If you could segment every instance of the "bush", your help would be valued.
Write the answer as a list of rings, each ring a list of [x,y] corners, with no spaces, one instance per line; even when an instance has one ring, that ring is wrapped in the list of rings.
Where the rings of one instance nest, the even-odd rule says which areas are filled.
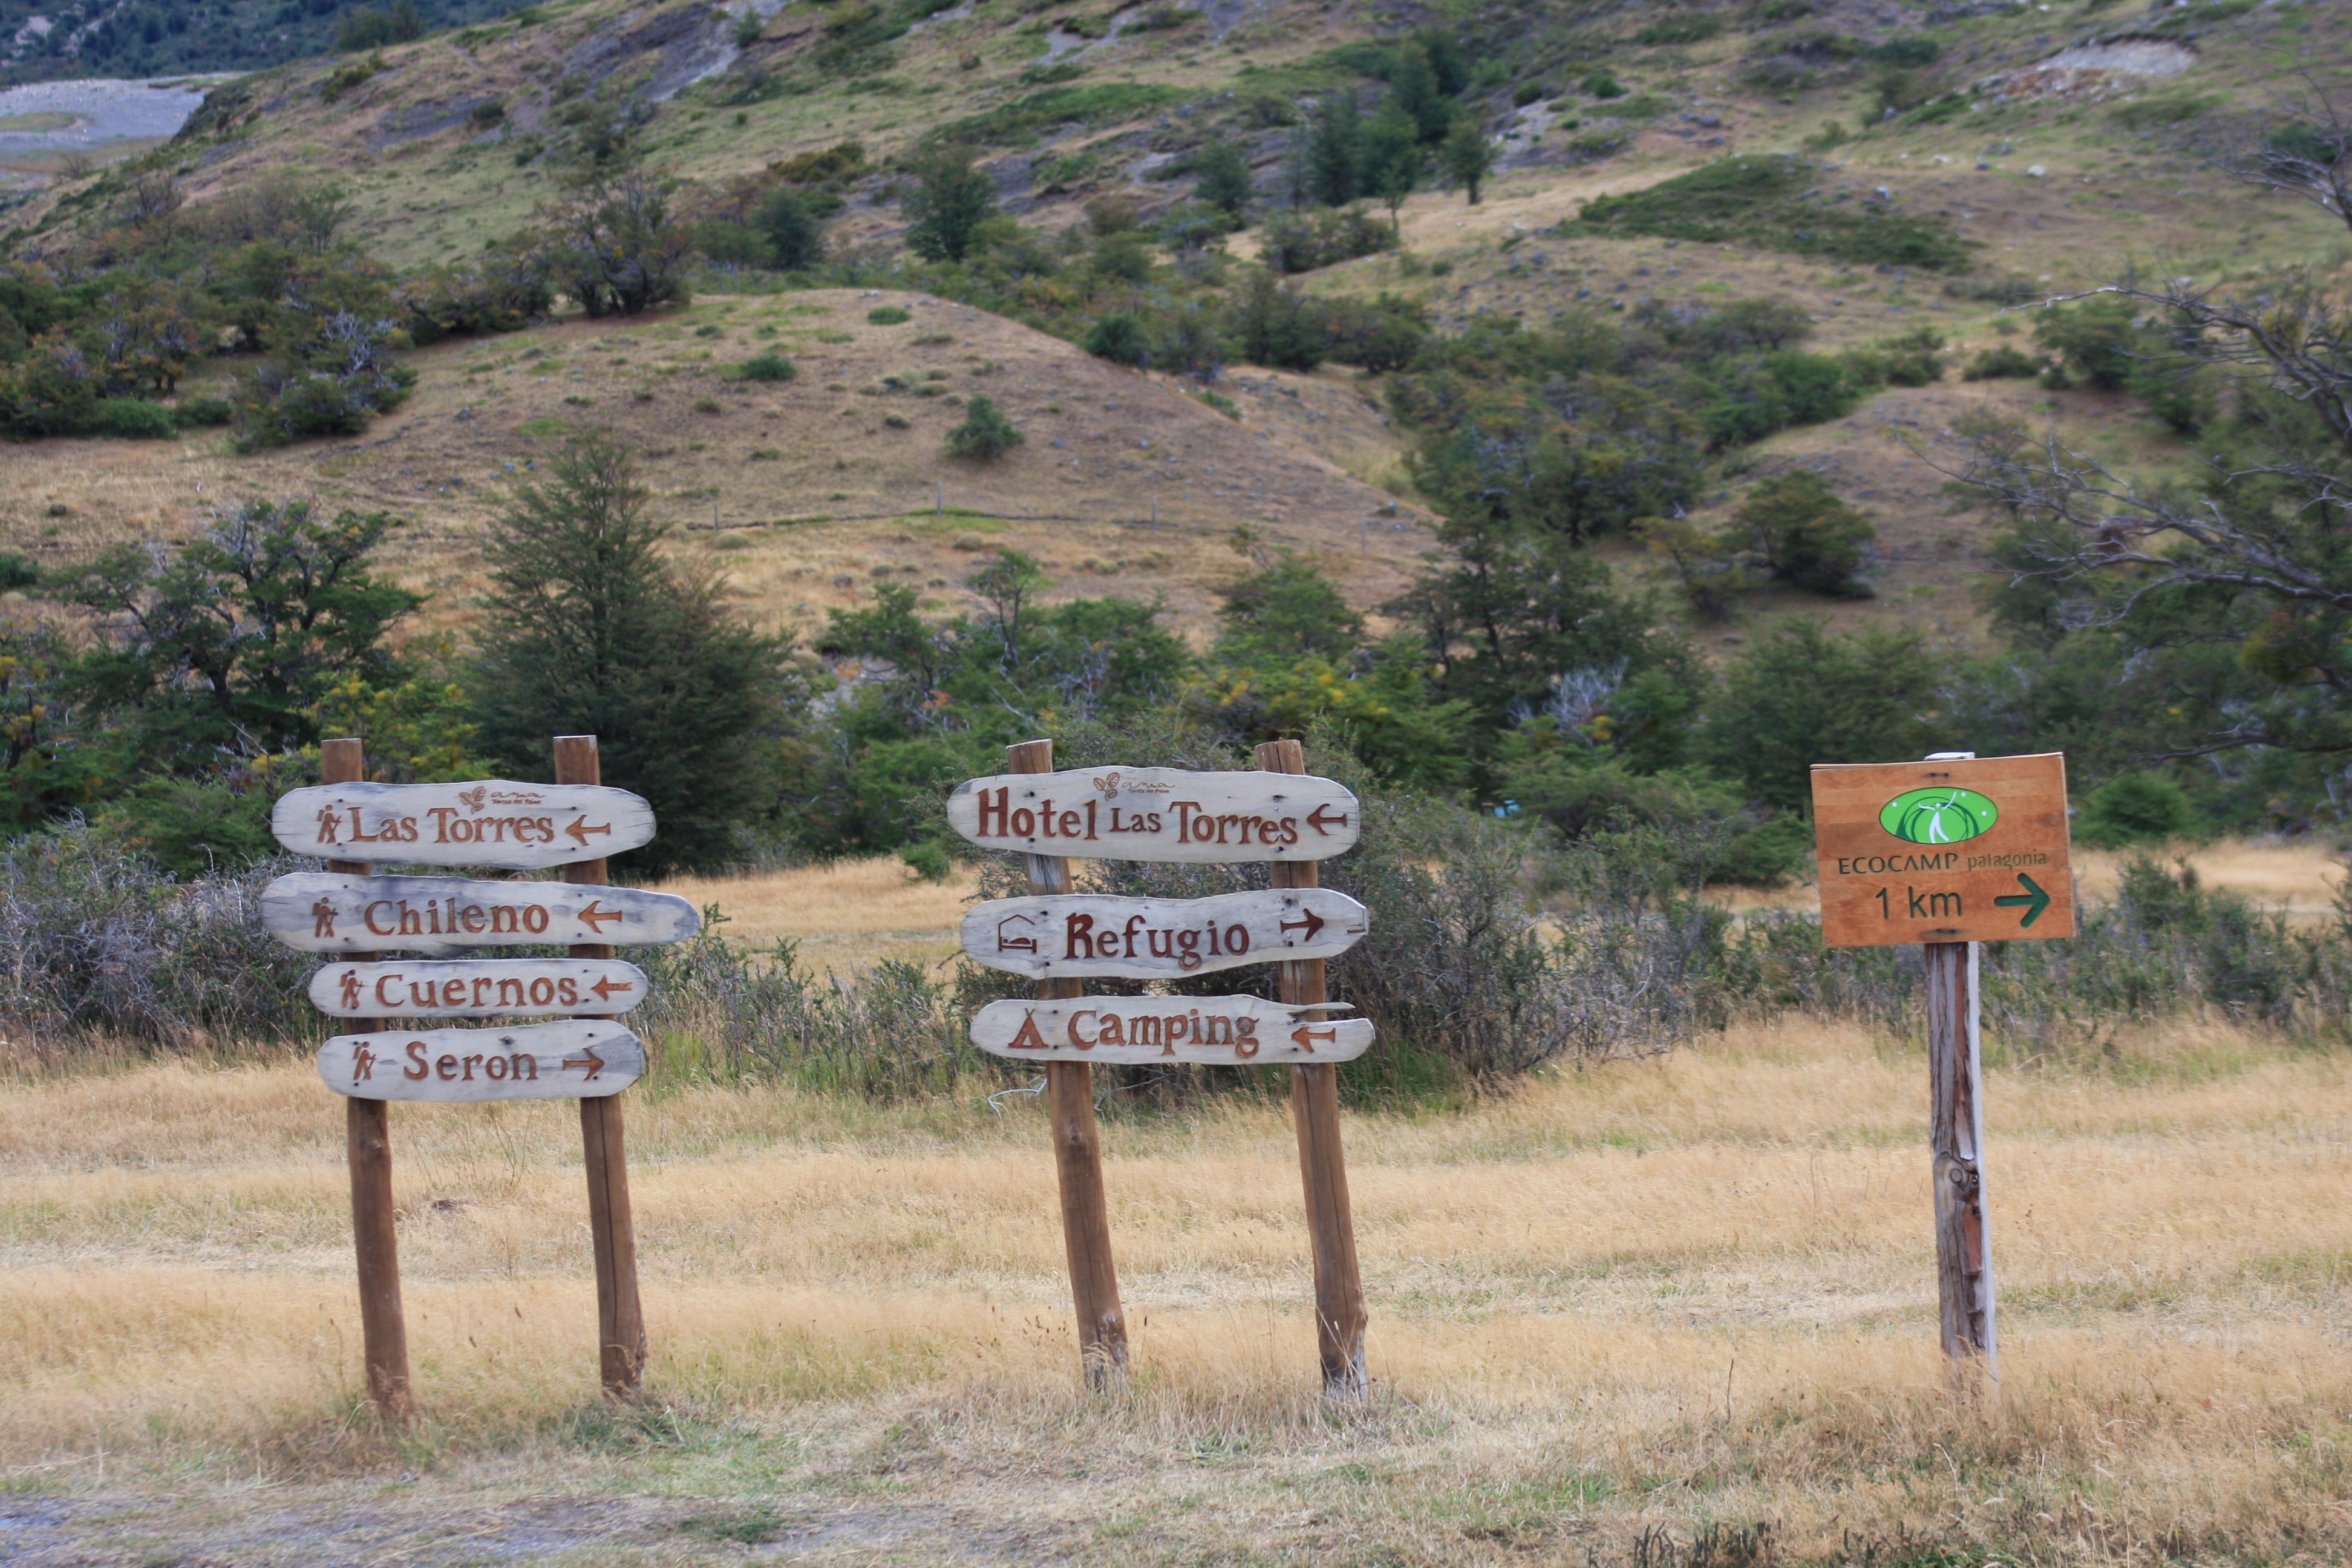
[[[2169,841],[2191,836],[2198,823],[2195,808],[2179,784],[2158,775],[2132,772],[2116,777],[2094,791],[2081,807],[2073,835],[2081,842],[2097,847],[2116,847]]]
[[[1150,336],[1141,319],[1130,311],[1110,311],[1097,321],[1080,343],[1088,353],[1121,364],[1139,368],[1148,363],[1151,356]]]
[[[1778,249],[1862,264],[1916,267],[1929,270],[1959,270],[1969,263],[1969,248],[1945,219],[1906,216],[1866,203],[1854,211],[1805,199],[1817,179],[1814,166],[1790,155],[1737,155],[1628,194],[1595,198],[1566,232],[1622,237],[1640,235],[1715,243],[1743,240]]]
[[[135,398],[108,397],[94,400],[79,423],[79,433],[90,437],[107,437],[128,439],[176,439],[180,428],[170,411],[157,404]]]
[[[1639,43],[1653,47],[1700,43],[1719,36],[1727,26],[1721,16],[1705,13],[1684,16],[1644,26],[1637,34]]]
[[[872,324],[882,325],[902,324],[911,320],[911,313],[904,308],[894,306],[881,306],[869,310],[866,319]]]
[[[744,379],[765,383],[780,383],[793,381],[797,375],[796,365],[788,358],[773,352],[758,355],[744,363],[741,369]]]
[[[1261,226],[1260,258],[1278,273],[1302,273],[1395,247],[1395,231],[1365,209],[1345,207],[1311,216],[1295,209],[1275,214]]]
[[[986,462],[994,461],[1025,439],[1022,432],[996,406],[990,398],[983,395],[972,396],[968,404],[964,421],[947,435],[947,449],[951,457]]]
[[[1875,536],[1874,527],[1865,516],[1839,499],[1818,474],[1801,469],[1765,479],[1752,489],[1737,514],[1731,536],[1755,552],[1776,578],[1805,590],[1834,597],[1867,596],[1853,581],[1865,547]]]
[[[234,406],[226,400],[218,396],[183,397],[172,409],[172,416],[181,430],[220,427],[230,424],[234,417]]]
[[[1626,96],[1630,90],[1605,69],[1588,76],[1580,85],[1581,91],[1593,98],[1605,100]]]
[[[1941,56],[1941,45],[1934,39],[1917,35],[1889,39],[1870,50],[1869,58],[1876,64],[1905,69],[1915,69],[1933,64]]]
[[[2006,378],[2029,378],[2040,374],[2043,363],[2035,356],[2010,344],[1999,344],[1978,354],[1963,371],[1963,379],[1970,382]]]

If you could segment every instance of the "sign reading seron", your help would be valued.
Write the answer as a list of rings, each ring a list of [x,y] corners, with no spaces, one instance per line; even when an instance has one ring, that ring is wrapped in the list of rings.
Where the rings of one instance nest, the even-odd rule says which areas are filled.
[[[2063,753],[1876,764],[1815,764],[1811,779],[1823,941],[1835,947],[2069,938],[2075,934],[2075,907],[2069,858],[2068,809]]]
[[[573,1019],[498,1029],[446,1029],[417,1032],[379,1031],[332,1037],[320,1048],[318,1069],[331,1089],[357,1099],[473,1103],[511,1100],[595,1098],[618,1093],[643,1074],[646,1057],[639,1038],[617,1023],[601,1019]]]
[[[615,788],[490,780],[466,784],[340,784],[291,790],[274,805],[270,821],[275,837],[291,852],[345,861],[538,868],[615,854],[650,843],[656,826],[650,806],[641,796]]]
[[[1004,774],[968,781],[954,791],[946,804],[950,822],[961,836],[982,847],[1054,856],[1200,864],[1319,860],[1341,854],[1358,843],[1361,811],[1352,793],[1335,781],[1315,775],[1247,772],[1200,772],[1159,768],[1108,768],[1039,774]]]

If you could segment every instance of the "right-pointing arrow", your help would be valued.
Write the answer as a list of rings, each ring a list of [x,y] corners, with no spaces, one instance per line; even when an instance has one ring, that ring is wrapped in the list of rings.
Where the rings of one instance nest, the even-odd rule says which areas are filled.
[[[2024,907],[2026,910],[2021,921],[2021,929],[2030,928],[2052,901],[2052,896],[2026,874],[2019,872],[2016,879],[2027,890],[2024,894],[1999,896],[1993,901],[1997,907]]]

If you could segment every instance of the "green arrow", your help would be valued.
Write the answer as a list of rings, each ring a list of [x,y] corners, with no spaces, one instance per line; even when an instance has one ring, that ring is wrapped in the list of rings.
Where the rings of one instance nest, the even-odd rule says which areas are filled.
[[[2052,897],[2030,877],[2021,872],[2017,874],[2017,879],[2028,891],[2024,894],[1996,897],[1993,902],[2000,907],[2023,906],[2027,910],[2021,921],[2021,929],[2030,928],[2052,901]]]

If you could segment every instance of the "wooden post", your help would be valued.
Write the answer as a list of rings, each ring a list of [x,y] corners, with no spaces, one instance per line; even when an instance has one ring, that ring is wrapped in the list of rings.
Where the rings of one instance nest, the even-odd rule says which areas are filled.
[[[1091,1386],[1103,1390],[1125,1376],[1129,1361],[1126,1331],[1111,1247],[1097,1126],[1093,1106],[1090,1065],[1085,1062],[1045,1062],[1066,1247],[1086,1374]],[[1072,885],[1066,858],[1029,854],[1025,858],[1030,892],[1040,896],[1067,892]],[[1007,747],[1009,771],[1016,774],[1053,772],[1053,742],[1041,739]],[[1084,993],[1081,981],[1042,980],[1038,995],[1048,999],[1075,997]]]
[[[601,1376],[605,1394],[613,1398],[633,1398],[640,1385],[647,1348],[639,1289],[620,1095],[615,1094],[579,1100],[598,1294]],[[554,737],[555,783],[568,784],[600,784],[601,764],[594,735]],[[609,881],[605,859],[600,858],[565,864],[562,877],[568,884],[604,885]],[[582,943],[569,948],[574,957],[610,959],[614,952],[609,943]]]
[[[1335,1065],[1320,1064],[1292,1067],[1293,1108],[1314,1261],[1318,1349],[1326,1394],[1360,1399],[1370,1394],[1365,1343],[1368,1319],[1354,1236],[1339,1120]],[[1328,1000],[1324,959],[1278,963],[1279,1001],[1312,1005]],[[1300,773],[1307,772],[1300,742],[1276,741],[1255,747],[1256,761],[1263,771]],[[1276,888],[1319,887],[1319,867],[1313,861],[1275,862],[1270,868]]]
[[[347,1146],[365,1369],[372,1399],[384,1419],[404,1421],[414,1410],[400,1281],[389,1141],[388,1101],[346,1097]],[[327,740],[321,745],[321,780],[329,784],[364,781],[363,745],[358,738]],[[367,863],[329,860],[330,872],[366,875],[373,869]],[[357,1020],[352,1027],[362,1031],[382,1026],[373,1020]],[[363,952],[349,955],[356,961],[372,961],[379,955]]]
[[[1931,1139],[1941,1343],[1957,1368],[1973,1367],[1998,1384],[1998,1353],[1994,1289],[1983,1184],[1983,1135],[1979,992],[1979,942],[1925,942],[1927,1028],[1931,1084]]]

